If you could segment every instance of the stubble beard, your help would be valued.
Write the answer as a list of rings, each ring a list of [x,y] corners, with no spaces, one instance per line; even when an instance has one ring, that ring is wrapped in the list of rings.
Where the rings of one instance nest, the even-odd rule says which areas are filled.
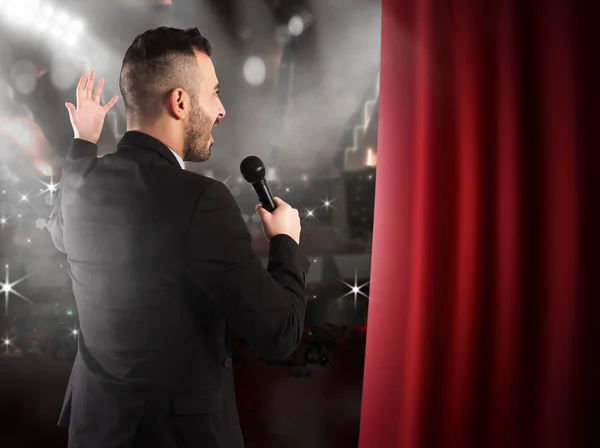
[[[215,122],[198,104],[192,111],[189,124],[185,127],[185,133],[183,149],[183,160],[191,162],[205,162],[210,158],[211,152],[211,133],[214,126]]]

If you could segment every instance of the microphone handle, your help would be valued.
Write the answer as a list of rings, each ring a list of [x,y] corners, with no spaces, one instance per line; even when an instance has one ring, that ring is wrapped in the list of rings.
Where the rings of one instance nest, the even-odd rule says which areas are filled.
[[[265,210],[271,213],[275,210],[276,206],[273,200],[273,196],[265,179],[264,178],[257,182],[252,184],[253,187],[257,195],[259,201]]]

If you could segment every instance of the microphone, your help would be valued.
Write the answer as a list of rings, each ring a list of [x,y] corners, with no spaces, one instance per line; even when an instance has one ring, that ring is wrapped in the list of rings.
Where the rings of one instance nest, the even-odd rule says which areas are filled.
[[[273,212],[276,208],[272,194],[265,179],[265,168],[261,159],[255,156],[248,156],[240,163],[240,171],[245,180],[252,185],[263,208],[269,212]]]

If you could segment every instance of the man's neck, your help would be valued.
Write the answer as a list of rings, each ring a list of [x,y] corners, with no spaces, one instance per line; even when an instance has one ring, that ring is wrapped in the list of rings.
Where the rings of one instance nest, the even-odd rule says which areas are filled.
[[[182,158],[183,158],[182,144],[178,142],[179,139],[162,130],[155,126],[129,126],[128,124],[127,131],[135,131],[143,133],[148,135],[160,141],[170,149],[176,153]]]

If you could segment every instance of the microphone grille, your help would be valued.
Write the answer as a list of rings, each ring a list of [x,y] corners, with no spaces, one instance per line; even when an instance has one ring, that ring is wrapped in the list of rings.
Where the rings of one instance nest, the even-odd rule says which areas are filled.
[[[247,182],[253,183],[261,181],[265,176],[265,168],[263,163],[261,159],[255,156],[248,156],[241,162],[240,166],[240,170],[242,175]]]

